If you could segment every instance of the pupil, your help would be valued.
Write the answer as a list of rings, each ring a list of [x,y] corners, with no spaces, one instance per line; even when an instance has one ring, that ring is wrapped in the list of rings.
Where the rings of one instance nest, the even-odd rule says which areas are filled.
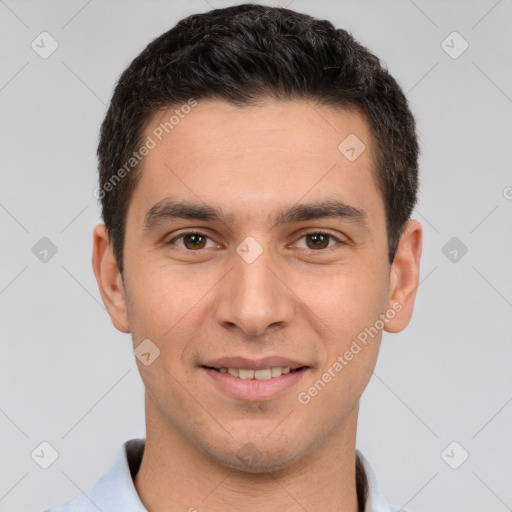
[[[188,247],[188,242],[192,242],[191,243],[192,248],[197,248],[201,243],[201,239],[204,243],[204,239],[202,235],[197,234],[194,234],[190,235],[186,235],[185,238],[185,242]]]
[[[324,248],[328,245],[327,240],[328,242],[329,235],[319,233],[317,234],[309,235],[313,241],[314,247],[315,248]],[[317,243],[320,242],[320,244]]]

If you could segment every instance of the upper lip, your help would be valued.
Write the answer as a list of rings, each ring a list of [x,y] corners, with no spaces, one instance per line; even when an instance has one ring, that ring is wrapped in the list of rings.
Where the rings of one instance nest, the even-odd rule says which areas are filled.
[[[265,369],[275,367],[279,367],[295,369],[308,366],[308,365],[298,361],[278,356],[271,356],[258,359],[251,359],[244,357],[231,356],[208,360],[201,365],[213,368],[227,368],[248,369],[252,370]]]

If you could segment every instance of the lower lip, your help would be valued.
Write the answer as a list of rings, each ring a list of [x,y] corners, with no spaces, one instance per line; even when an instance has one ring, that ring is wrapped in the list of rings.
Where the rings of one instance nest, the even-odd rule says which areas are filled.
[[[302,379],[308,370],[308,367],[303,369],[273,378],[264,380],[250,379],[242,379],[234,377],[227,373],[221,373],[212,369],[202,367],[203,370],[211,377],[221,390],[239,400],[254,401],[261,401],[270,400],[276,397],[281,393],[295,385]]]

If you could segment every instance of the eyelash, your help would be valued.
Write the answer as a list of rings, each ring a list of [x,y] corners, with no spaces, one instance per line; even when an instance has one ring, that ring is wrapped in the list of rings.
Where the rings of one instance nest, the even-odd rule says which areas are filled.
[[[301,236],[298,240],[300,240],[306,236],[315,234],[326,235],[335,241],[342,245],[346,245],[347,243],[340,239],[338,237],[327,231],[321,231],[317,230],[304,233]],[[181,232],[180,234],[167,242],[166,241],[166,245],[172,245],[178,240],[188,235],[198,235],[206,238],[211,239],[208,235],[200,231],[194,231]],[[336,245],[322,249],[304,249],[311,253],[315,253],[326,252],[336,247]],[[192,253],[201,253],[207,249],[190,250],[190,249],[179,247],[179,249]]]

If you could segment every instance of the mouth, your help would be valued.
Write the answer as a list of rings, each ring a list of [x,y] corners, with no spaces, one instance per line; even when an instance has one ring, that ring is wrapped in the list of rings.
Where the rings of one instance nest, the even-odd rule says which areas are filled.
[[[288,374],[299,372],[309,367],[303,366],[294,368],[290,367],[283,367],[277,366],[266,368],[257,369],[226,367],[213,367],[202,365],[203,368],[215,371],[221,374],[226,374],[238,379],[247,380],[257,380],[261,381],[275,379]]]
[[[285,391],[291,392],[292,388],[303,389],[304,383],[299,388],[299,384],[311,370],[311,367],[287,360],[278,361],[289,366],[276,365],[277,361],[272,362],[263,360],[258,362],[235,360],[230,359],[199,366],[206,376],[208,385],[213,385],[213,389],[222,394],[243,402],[266,402],[276,398],[286,396]]]

